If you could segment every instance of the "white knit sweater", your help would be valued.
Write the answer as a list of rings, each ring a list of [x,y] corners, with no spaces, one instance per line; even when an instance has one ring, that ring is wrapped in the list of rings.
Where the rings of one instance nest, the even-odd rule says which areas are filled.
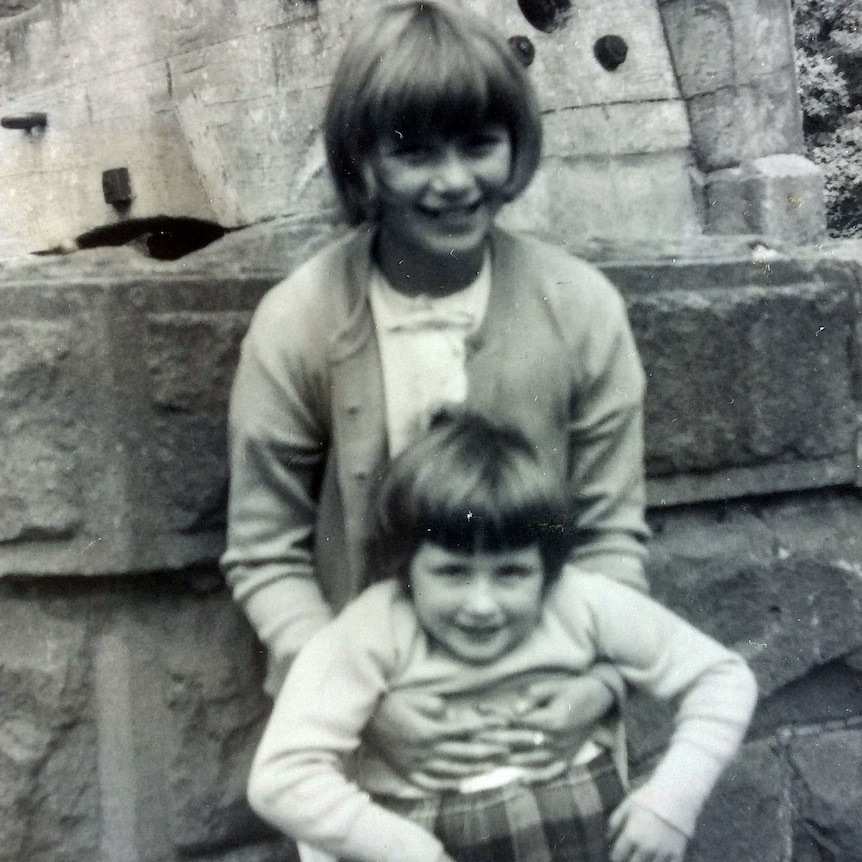
[[[742,740],[756,701],[756,683],[742,659],[643,594],[600,575],[569,572],[548,592],[539,625],[529,638],[499,660],[486,665],[467,665],[431,644],[418,623],[410,601],[392,581],[370,587],[311,640],[296,660],[276,703],[253,764],[249,787],[251,805],[262,817],[287,834],[341,857],[372,862],[434,862],[443,848],[433,835],[373,802],[368,793],[417,797],[426,793],[391,770],[373,751],[364,750],[357,781],[345,777],[344,760],[361,747],[361,734],[382,696],[389,691],[418,690],[438,694],[455,703],[503,695],[543,677],[582,673],[599,660],[614,663],[629,683],[662,699],[680,698],[670,747],[647,782],[634,792],[637,802],[690,836],[702,805]]]

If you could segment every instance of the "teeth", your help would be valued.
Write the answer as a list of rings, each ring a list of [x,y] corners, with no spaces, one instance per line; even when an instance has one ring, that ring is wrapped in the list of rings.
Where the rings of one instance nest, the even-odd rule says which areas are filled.
[[[467,206],[447,208],[438,210],[430,209],[425,209],[425,211],[436,218],[458,217],[466,215],[471,215],[478,210],[480,205],[478,202]]]

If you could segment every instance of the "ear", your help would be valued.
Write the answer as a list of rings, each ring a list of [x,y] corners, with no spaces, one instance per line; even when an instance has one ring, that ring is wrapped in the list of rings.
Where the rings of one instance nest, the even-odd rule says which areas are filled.
[[[362,163],[360,171],[366,194],[366,199],[370,202],[376,201],[379,185],[375,171],[367,157]]]
[[[364,191],[362,205],[365,220],[375,221],[378,215],[380,200],[380,183],[370,161],[366,159],[362,163],[360,170]]]

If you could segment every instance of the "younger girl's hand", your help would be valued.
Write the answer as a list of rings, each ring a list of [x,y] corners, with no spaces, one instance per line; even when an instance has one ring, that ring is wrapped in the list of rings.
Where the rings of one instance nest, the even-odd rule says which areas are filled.
[[[686,835],[648,809],[640,806],[629,796],[618,806],[609,819],[609,839],[611,843],[611,862],[682,862],[685,852],[688,840]]]

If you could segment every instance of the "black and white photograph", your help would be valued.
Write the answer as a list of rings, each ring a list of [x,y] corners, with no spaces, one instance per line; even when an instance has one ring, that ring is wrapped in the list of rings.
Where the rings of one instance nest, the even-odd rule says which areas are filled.
[[[862,0],[5,0],[0,0],[0,862],[862,862]]]

